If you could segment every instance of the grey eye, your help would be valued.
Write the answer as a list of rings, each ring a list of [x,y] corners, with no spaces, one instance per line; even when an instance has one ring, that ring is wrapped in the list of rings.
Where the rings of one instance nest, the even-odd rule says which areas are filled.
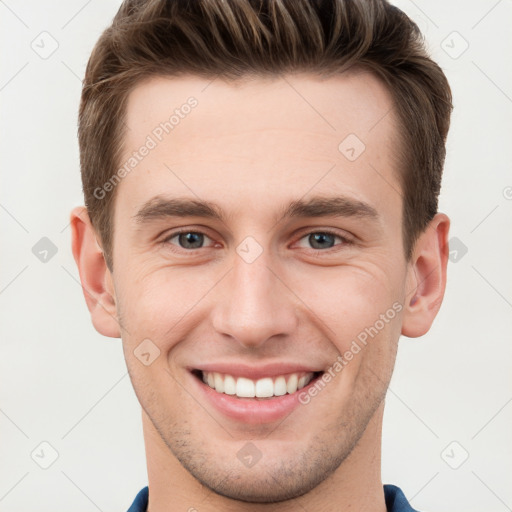
[[[334,246],[335,244],[334,240],[337,236],[327,233],[318,232],[320,233],[313,233],[308,236],[308,240],[313,248],[317,249],[321,249],[330,248]]]
[[[184,249],[197,249],[202,248],[205,240],[206,239],[210,240],[210,238],[203,233],[199,232],[191,231],[181,231],[183,232],[176,233],[167,238],[165,242],[173,244],[178,246]],[[177,244],[171,241],[175,239],[179,240]]]

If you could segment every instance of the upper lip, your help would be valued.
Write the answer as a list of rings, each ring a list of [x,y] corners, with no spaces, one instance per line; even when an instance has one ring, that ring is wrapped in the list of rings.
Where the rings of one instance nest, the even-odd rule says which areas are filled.
[[[209,363],[201,364],[197,366],[188,368],[190,371],[197,370],[208,372],[216,372],[222,374],[227,374],[236,377],[244,377],[256,380],[267,377],[272,377],[294,373],[305,372],[309,372],[313,373],[323,371],[322,369],[314,368],[309,365],[305,365],[296,363],[289,363],[281,362],[262,364],[255,366],[251,366],[241,362],[221,362],[217,363]]]

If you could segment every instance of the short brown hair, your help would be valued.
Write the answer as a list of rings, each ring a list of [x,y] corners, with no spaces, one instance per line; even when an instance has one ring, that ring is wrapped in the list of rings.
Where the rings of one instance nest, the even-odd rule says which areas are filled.
[[[304,72],[322,75],[341,73],[352,67],[368,70],[384,82],[392,95],[399,122],[402,151],[400,176],[403,199],[403,238],[406,257],[410,258],[415,242],[437,211],[447,136],[452,108],[450,85],[440,67],[429,58],[419,28],[402,11],[382,0],[125,0],[109,27],[103,33],[94,47],[86,69],[80,105],[78,130],[82,179],[85,201],[93,226],[100,236],[107,265],[112,270],[113,211],[115,190],[99,199],[94,192],[114,175],[119,164],[124,134],[124,119],[128,95],[138,83],[151,76],[176,76],[190,74],[206,78],[240,79],[248,75],[282,75],[288,72]]]

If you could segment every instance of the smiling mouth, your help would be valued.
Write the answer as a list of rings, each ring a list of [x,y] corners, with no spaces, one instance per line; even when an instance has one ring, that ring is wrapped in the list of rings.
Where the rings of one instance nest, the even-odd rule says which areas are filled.
[[[195,377],[218,393],[240,398],[252,398],[256,400],[262,399],[263,400],[271,399],[288,394],[292,394],[298,391],[320,377],[324,372],[320,371],[314,372],[298,372],[275,376],[261,378],[256,380],[240,376],[238,377],[227,374],[215,372],[208,372],[196,369],[191,371]]]

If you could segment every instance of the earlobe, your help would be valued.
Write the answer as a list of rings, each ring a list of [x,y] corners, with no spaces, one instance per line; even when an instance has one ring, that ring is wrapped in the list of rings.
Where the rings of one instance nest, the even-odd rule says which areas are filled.
[[[430,328],[440,308],[444,295],[446,284],[447,266],[449,250],[448,245],[448,236],[450,221],[445,214],[437,213],[420,236],[415,245],[414,253],[409,264],[409,268],[407,280],[406,298],[402,326],[402,335],[410,337],[418,337],[424,335]]]
[[[115,296],[111,274],[107,267],[103,253],[97,241],[96,233],[92,225],[86,207],[76,207],[71,211],[70,220],[72,232],[72,252],[77,265],[84,295],[95,329],[102,335],[114,338],[120,338],[120,329],[117,317],[117,312]]]

